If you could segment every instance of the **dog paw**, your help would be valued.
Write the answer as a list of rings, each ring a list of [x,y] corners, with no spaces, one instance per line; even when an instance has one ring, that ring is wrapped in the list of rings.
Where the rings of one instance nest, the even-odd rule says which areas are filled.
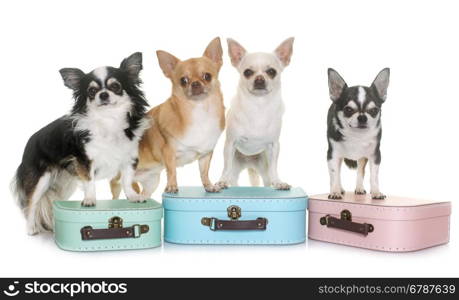
[[[328,195],[328,199],[330,199],[337,200],[342,199],[342,195],[341,192],[333,192]]]
[[[85,207],[92,207],[96,205],[96,199],[92,198],[86,198],[82,201],[81,205]]]
[[[365,189],[363,188],[356,188],[355,193],[357,195],[365,195],[367,193]]]
[[[27,231],[28,235],[33,236],[39,234],[40,231],[35,224],[33,225],[31,225],[27,227]]]
[[[273,187],[278,190],[290,190],[291,188],[291,186],[289,184],[281,182],[275,182],[277,183],[273,183]]]
[[[166,193],[174,193],[172,194],[178,193],[178,189],[177,185],[168,185],[167,187],[166,185],[165,192]]]
[[[221,187],[218,185],[217,184],[215,185],[209,184],[211,185],[208,185],[204,186],[205,190],[207,191],[205,192],[213,193],[217,193],[221,191]]]
[[[385,195],[380,192],[373,192],[371,193],[372,199],[381,200],[385,199],[386,197]]]
[[[129,201],[129,202],[136,203],[142,203],[147,201],[145,200],[147,200],[145,196],[140,194],[135,194],[127,197]]]
[[[216,183],[216,187],[217,186],[221,189],[226,189],[230,186],[229,185],[226,181],[220,181]]]

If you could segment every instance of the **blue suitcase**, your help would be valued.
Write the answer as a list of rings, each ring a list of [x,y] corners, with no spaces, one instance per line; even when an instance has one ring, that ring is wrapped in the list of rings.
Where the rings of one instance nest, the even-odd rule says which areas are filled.
[[[307,197],[302,188],[294,188],[289,191],[281,191],[265,187],[233,187],[223,190],[219,193],[208,193],[201,187],[180,187],[177,194],[163,193],[165,241],[180,244],[295,244],[304,242],[306,237],[306,219]]]

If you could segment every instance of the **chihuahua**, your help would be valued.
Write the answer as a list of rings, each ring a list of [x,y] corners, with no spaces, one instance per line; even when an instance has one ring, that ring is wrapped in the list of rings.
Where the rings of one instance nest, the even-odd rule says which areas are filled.
[[[386,67],[376,77],[370,87],[362,86],[349,87],[340,75],[334,69],[328,69],[328,76],[329,92],[332,103],[328,112],[328,128],[327,132],[328,146],[327,156],[330,179],[330,199],[342,199],[343,189],[341,185],[340,173],[342,160],[349,168],[357,168],[357,178],[355,194],[366,194],[363,184],[365,169],[368,160],[370,165],[370,173],[371,195],[373,199],[384,199],[385,195],[380,192],[378,175],[381,158],[380,145],[382,133],[381,124],[381,108],[386,99],[389,80],[390,70]]]
[[[261,176],[264,186],[271,186],[276,189],[285,190],[290,189],[290,185],[281,181],[278,175],[277,165],[280,145],[279,140],[284,109],[281,93],[281,74],[285,67],[289,65],[293,49],[294,38],[290,38],[281,43],[273,53],[248,53],[236,40],[228,39],[229,54],[232,64],[240,74],[240,78],[237,93],[232,103],[227,116],[228,121],[224,151],[224,170],[218,185],[223,188],[237,185],[240,172],[244,169],[248,169],[251,185],[259,185],[259,176]]]
[[[202,57],[198,58],[193,58],[183,61],[164,51],[157,51],[159,64],[166,77],[172,81],[172,95],[168,100],[152,109],[148,113],[152,120],[152,125],[146,132],[139,145],[139,162],[135,177],[134,189],[139,190],[144,198],[149,198],[158,186],[161,172],[165,167],[167,174],[167,185],[164,192],[171,193],[178,192],[176,173],[176,168],[192,162],[198,160],[202,184],[207,192],[219,192],[220,188],[216,185],[212,184],[208,176],[213,150],[225,126],[224,105],[218,77],[219,71],[222,65],[222,48],[219,38],[214,38],[207,47]],[[121,188],[116,177],[111,183],[113,198],[118,198]]]
[[[147,103],[142,92],[139,88],[140,81],[139,74],[142,68],[142,53],[135,53],[122,61],[120,68],[100,67],[86,74],[79,69],[67,68],[60,70],[65,86],[73,90],[75,102],[71,113],[58,119],[36,132],[29,140],[25,148],[22,161],[17,170],[13,186],[20,204],[26,214],[29,234],[34,234],[48,230],[53,230],[52,205],[53,200],[67,200],[73,193],[78,181],[82,181],[84,192],[83,206],[94,206],[96,202],[96,180],[113,177],[120,174],[128,198],[132,201],[139,201],[140,197],[132,187],[132,182],[138,158],[138,144],[149,123],[145,117]]]

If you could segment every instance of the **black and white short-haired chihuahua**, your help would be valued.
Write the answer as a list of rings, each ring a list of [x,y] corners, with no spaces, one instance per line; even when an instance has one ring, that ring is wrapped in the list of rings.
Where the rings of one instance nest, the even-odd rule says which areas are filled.
[[[77,68],[67,68],[59,70],[65,85],[72,90],[75,101],[71,112],[44,127],[31,136],[26,146],[12,186],[20,204],[26,215],[29,235],[48,230],[53,230],[52,205],[53,200],[67,200],[74,192],[78,182],[82,182],[84,193],[83,207],[96,205],[96,192],[95,181],[101,179],[111,179],[120,174],[123,182],[125,193],[129,200],[137,202],[144,200],[134,190],[132,186],[133,177],[138,160],[138,143],[149,123],[145,115],[147,103],[139,86],[141,82],[139,75],[142,68],[142,53],[135,53],[122,61],[120,68],[108,67],[100,67],[87,74]]]
[[[366,194],[363,184],[366,163],[369,162],[370,168],[370,175],[371,195],[373,199],[384,199],[385,195],[380,192],[378,174],[381,160],[380,143],[382,134],[381,123],[381,108],[386,99],[390,73],[389,68],[384,68],[377,76],[370,87],[364,86],[355,86],[349,87],[340,75],[334,69],[328,69],[328,77],[329,91],[332,104],[329,109],[327,118],[328,126],[327,132],[328,146],[327,156],[330,179],[330,190],[329,199],[341,199],[344,192],[341,183],[340,173],[342,161],[350,168],[357,168],[356,194]]]

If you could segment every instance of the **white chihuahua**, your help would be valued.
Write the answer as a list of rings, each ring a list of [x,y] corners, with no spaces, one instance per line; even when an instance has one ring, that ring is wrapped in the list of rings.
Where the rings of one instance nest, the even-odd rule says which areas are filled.
[[[227,119],[226,139],[224,153],[224,168],[222,176],[218,185],[223,188],[230,186],[237,186],[240,172],[244,169],[248,168],[251,185],[259,185],[259,176],[261,176],[265,186],[271,186],[277,189],[286,190],[290,189],[290,185],[279,180],[277,168],[279,151],[280,147],[279,143],[284,107],[281,95],[281,74],[283,70],[290,62],[294,38],[288,38],[272,53],[248,53],[238,42],[228,38],[228,48],[232,64],[241,74],[237,93],[228,112]]]

